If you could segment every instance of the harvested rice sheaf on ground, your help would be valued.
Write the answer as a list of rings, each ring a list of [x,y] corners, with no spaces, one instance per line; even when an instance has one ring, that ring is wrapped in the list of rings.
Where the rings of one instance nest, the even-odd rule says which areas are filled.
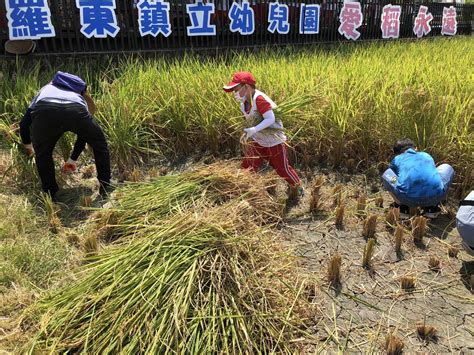
[[[44,314],[38,334],[33,343],[31,350],[63,351],[68,350],[90,352],[140,352],[161,353],[167,350],[197,353],[214,352],[234,353],[285,350],[293,329],[290,324],[296,319],[293,303],[296,296],[282,281],[294,283],[288,279],[292,271],[287,269],[290,262],[277,252],[279,248],[265,230],[247,226],[245,235],[241,233],[243,220],[230,222],[228,216],[237,216],[242,207],[236,205],[212,211],[205,217],[192,213],[176,217],[166,225],[149,228],[149,235],[129,239],[125,238],[116,246],[108,250],[82,271],[82,278],[75,284],[60,291],[39,303],[38,308]]]
[[[235,165],[212,164],[184,173],[159,177],[147,182],[127,184],[117,189],[112,202],[113,207],[107,210],[99,211],[94,228],[109,239],[115,239],[121,235],[137,231],[150,225],[154,225],[163,221],[168,217],[206,201],[208,206],[220,205],[232,199],[240,199],[255,208],[249,210],[252,219],[261,224],[278,222],[281,215],[281,204],[266,190],[273,183],[264,177],[245,170],[240,170]]]
[[[127,225],[117,225],[122,231],[122,238],[94,258],[79,271],[77,282],[41,300],[31,312],[41,317],[36,335],[29,345],[31,351],[64,351],[100,353],[105,352],[162,353],[167,351],[189,353],[230,353],[289,352],[296,325],[311,317],[312,306],[299,295],[305,284],[297,275],[295,260],[286,253],[269,230],[253,222],[250,218],[257,208],[235,193],[234,198],[219,206],[209,206],[207,201],[195,202],[194,206],[170,216],[165,223],[147,224],[133,234]],[[220,180],[200,171],[200,176],[213,181],[214,185],[208,186],[206,192],[227,186],[216,184]],[[143,208],[149,212],[149,204],[140,202]],[[137,207],[134,215],[139,217],[141,210]],[[253,177],[250,191],[257,184]],[[128,203],[132,202],[131,195],[127,195]],[[235,187],[244,187],[236,182]]]

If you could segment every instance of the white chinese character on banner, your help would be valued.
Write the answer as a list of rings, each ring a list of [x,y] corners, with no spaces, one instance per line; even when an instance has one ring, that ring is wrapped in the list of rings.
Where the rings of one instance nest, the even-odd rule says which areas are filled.
[[[167,37],[172,33],[169,14],[170,8],[170,3],[159,0],[140,0],[137,6],[138,6],[139,28],[141,36],[149,35],[156,36],[160,33],[166,37]]]
[[[428,11],[428,7],[424,6],[420,6],[419,11],[416,18],[415,19],[415,24],[413,30],[414,34],[419,38],[423,36],[423,35],[427,35],[431,30],[431,28],[430,23],[433,18],[432,14],[427,12]]]
[[[105,38],[109,35],[114,38],[120,30],[118,26],[115,11],[116,5],[114,0],[76,0],[76,5],[80,11],[81,33],[88,38],[94,37],[99,38]]]
[[[55,37],[55,31],[51,21],[51,14],[46,0],[6,0],[6,6],[9,31],[9,37],[11,40],[38,39],[45,37]]]
[[[400,26],[400,21],[401,7],[398,5],[393,5],[389,4],[384,6],[382,12],[381,22],[382,38],[386,39],[393,38],[399,38]]]
[[[444,7],[443,10],[442,27],[441,34],[444,35],[448,35],[452,36],[456,34],[457,32],[457,28],[456,9],[453,5],[448,8]]]
[[[360,37],[360,33],[356,29],[362,25],[363,15],[361,9],[361,4],[358,2],[354,2],[348,1],[344,2],[339,18],[341,23],[338,29],[339,33],[344,36],[348,39],[356,40]]]
[[[195,4],[186,4],[186,10],[189,16],[190,16],[191,26],[187,26],[187,32],[188,36],[216,36],[216,26],[210,24],[211,16],[215,11],[215,5],[212,3],[208,3],[204,4],[202,0],[197,0]]]

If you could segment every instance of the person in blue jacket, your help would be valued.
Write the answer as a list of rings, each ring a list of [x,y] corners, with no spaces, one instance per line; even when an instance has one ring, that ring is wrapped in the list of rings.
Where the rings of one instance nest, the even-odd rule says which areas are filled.
[[[425,216],[429,218],[436,218],[440,212],[439,203],[445,199],[449,188],[454,178],[454,169],[448,164],[442,164],[436,167],[434,160],[427,152],[418,152],[412,139],[405,138],[397,141],[393,148],[395,155],[388,168],[384,173],[382,177],[384,187],[391,195],[395,203],[395,207],[400,207],[400,216],[405,218],[409,216],[409,207],[422,207],[424,211]]]

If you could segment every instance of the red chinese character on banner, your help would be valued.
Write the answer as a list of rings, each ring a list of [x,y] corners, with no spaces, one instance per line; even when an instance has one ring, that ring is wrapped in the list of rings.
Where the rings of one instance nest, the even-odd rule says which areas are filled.
[[[386,39],[391,38],[398,38],[400,30],[400,21],[401,7],[398,5],[393,5],[389,4],[383,7],[383,11],[381,19],[382,38]]]
[[[359,38],[360,34],[356,29],[361,26],[363,17],[361,10],[361,6],[359,2],[344,2],[339,18],[341,23],[338,30],[340,34],[345,36],[348,40],[349,39],[355,40]]]
[[[420,6],[420,7],[419,11],[415,20],[415,24],[413,30],[414,34],[415,33],[418,38],[423,37],[421,36],[426,35],[431,31],[430,22],[433,18],[432,14],[427,12],[428,11],[428,7],[424,6]]]
[[[441,34],[444,35],[450,35],[452,36],[456,34],[457,30],[456,8],[454,6],[450,6],[449,8],[444,7],[443,10],[442,27]]]

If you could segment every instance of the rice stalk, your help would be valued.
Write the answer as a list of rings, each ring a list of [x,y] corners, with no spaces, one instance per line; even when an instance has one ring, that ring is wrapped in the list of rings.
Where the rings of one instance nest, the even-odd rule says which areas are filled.
[[[336,212],[335,223],[336,227],[340,230],[342,230],[344,226],[344,216],[345,208],[344,204],[341,199],[341,201],[340,205],[336,208]]]
[[[423,237],[425,237],[427,228],[427,219],[422,216],[417,216],[419,217],[415,217],[412,221],[412,233],[413,239],[415,244],[422,244],[423,242]]]
[[[88,236],[87,237],[83,243],[83,249],[86,256],[88,257],[96,255],[99,249],[99,246],[96,235],[92,234]]]
[[[386,336],[385,341],[385,350],[387,355],[401,355],[403,352],[404,344],[402,340],[399,337],[392,333],[390,333]]]
[[[88,195],[82,195],[80,198],[80,206],[86,208],[88,208],[92,206],[92,197]]]
[[[362,236],[367,239],[374,238],[375,238],[377,220],[378,216],[376,215],[370,215],[365,219],[363,223],[363,227]]]
[[[422,323],[421,321],[416,323],[416,329],[418,337],[427,342],[436,340],[437,334],[437,330],[434,326],[426,325],[424,321]]]
[[[68,243],[68,244],[78,246],[80,243],[80,238],[78,234],[72,230],[67,230],[65,234],[66,234],[66,239]]]
[[[123,226],[123,228],[117,228],[113,226],[107,230],[108,239],[115,239],[126,233],[135,233],[140,229],[163,222],[166,218],[198,205],[200,201],[206,200],[209,205],[220,205],[232,199],[240,199],[255,207],[252,211],[252,218],[261,223],[273,223],[279,221],[281,217],[281,203],[267,193],[268,182],[265,178],[245,170],[238,170],[233,166],[212,165],[180,174],[161,176],[147,182],[125,184],[115,190],[111,211],[99,211],[94,229],[99,230],[103,228],[108,214],[113,213],[115,226]],[[106,219],[100,216],[105,213]],[[117,232],[114,237],[114,228]]]
[[[347,171],[349,174],[353,174],[355,171],[356,167],[356,163],[355,159],[350,158],[352,159],[347,159],[346,164]]]
[[[130,172],[126,173],[127,179],[127,180],[132,182],[136,182],[140,181],[141,177],[140,169],[136,167],[134,167]]]
[[[87,179],[92,178],[95,172],[95,166],[93,165],[88,165],[82,169],[82,178]]]
[[[430,256],[428,264],[430,270],[434,271],[439,272],[440,268],[440,259],[435,256]]]
[[[53,201],[50,194],[46,193],[41,193],[40,199],[45,209],[49,228],[51,232],[55,234],[59,233],[60,228],[61,229],[62,225],[61,221],[58,216],[59,208]]]
[[[401,249],[402,244],[404,235],[404,229],[402,225],[398,224],[394,234],[395,240],[395,249],[396,253],[400,254],[402,250]]]
[[[358,197],[357,202],[356,212],[358,216],[362,217],[366,215],[366,209],[367,205],[366,200],[366,195],[362,192],[361,192]]]
[[[372,267],[371,263],[375,248],[375,239],[371,238],[369,238],[364,248],[362,263],[363,267],[367,268],[371,268]]]
[[[315,213],[319,210],[321,206],[320,201],[322,196],[321,192],[321,188],[324,183],[325,180],[323,176],[319,176],[314,182],[311,191],[311,197],[309,210],[311,213]]]
[[[379,208],[383,208],[383,205],[384,201],[383,196],[378,196],[375,200],[375,206]]]
[[[391,229],[395,228],[395,227],[400,219],[400,212],[398,208],[390,208],[387,213],[386,216],[385,220],[386,220],[387,227]]]
[[[340,283],[341,279],[340,269],[341,267],[341,256],[337,253],[331,257],[329,261],[327,273],[327,278],[330,283],[334,285]]]
[[[279,250],[270,234],[257,226],[250,226],[243,206],[238,202],[207,210],[207,214],[203,215],[192,212],[177,215],[163,225],[149,227],[131,238],[127,238],[93,258],[78,274],[78,281],[41,300],[35,310],[43,314],[38,332],[29,345],[31,351],[61,352],[65,351],[88,352],[141,352],[162,353],[170,350],[195,353],[218,352],[226,353],[288,351],[294,328],[290,325],[300,317],[288,311],[290,306],[293,310],[308,308],[298,306],[299,301],[288,286],[292,283],[291,263]]]
[[[400,279],[400,283],[401,289],[408,292],[414,290],[415,286],[415,280],[413,277],[407,276],[402,276]]]
[[[418,207],[410,207],[409,210],[409,214],[412,218],[413,217],[418,215],[418,211],[419,211]]]
[[[332,192],[333,200],[333,206],[335,207],[340,205],[341,204],[342,196],[342,190],[343,186],[342,184],[338,184],[333,188]]]

